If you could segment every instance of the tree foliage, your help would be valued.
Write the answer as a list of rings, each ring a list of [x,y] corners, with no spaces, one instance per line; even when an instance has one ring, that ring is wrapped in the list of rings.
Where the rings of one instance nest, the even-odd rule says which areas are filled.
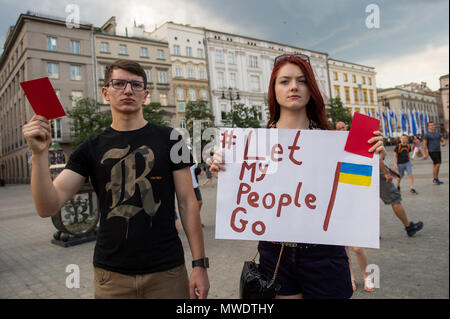
[[[102,132],[102,131],[112,124],[112,119],[110,111],[104,112],[100,112],[97,104],[94,99],[87,98],[77,99],[75,107],[66,112],[71,122],[72,137],[76,138],[72,142],[73,149],[87,139],[90,135]]]
[[[240,103],[241,104],[234,104],[232,108],[231,112],[225,114],[225,116],[222,120],[226,126],[230,126],[244,128],[260,128],[261,126],[258,117],[258,110],[257,106],[248,107],[244,104]]]
[[[352,120],[352,116],[350,112],[349,112],[347,108],[345,108],[340,98],[331,98],[330,101],[329,108],[327,109],[329,120],[330,118],[330,124],[334,129],[337,122],[341,121],[345,123],[349,126],[351,125]]]
[[[168,112],[164,110],[159,102],[151,102],[151,103],[144,105],[143,106],[143,115],[146,120],[156,124],[163,125],[167,125],[167,123],[164,118],[168,115]]]

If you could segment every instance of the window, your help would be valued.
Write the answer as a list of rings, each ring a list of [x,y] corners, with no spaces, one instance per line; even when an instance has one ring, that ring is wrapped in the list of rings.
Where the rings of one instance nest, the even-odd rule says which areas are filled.
[[[166,106],[168,105],[167,98],[167,94],[160,94],[160,102],[162,106]]]
[[[193,89],[189,89],[189,101],[196,101],[196,91]]]
[[[372,79],[373,78],[369,77],[368,78],[369,85],[372,85]]]
[[[370,103],[373,104],[374,104],[374,96],[373,92],[374,94],[373,90],[369,90]],[[369,80],[371,79],[370,77]],[[370,80],[369,82],[371,82]]]
[[[175,69],[176,75],[176,77],[182,77],[182,72],[181,68],[177,68]]]
[[[184,101],[184,90],[181,88],[177,88],[176,91],[177,97],[177,101]]]
[[[101,74],[100,75],[100,79],[104,79],[105,77],[106,70],[107,66],[103,65],[101,65],[100,70]]]
[[[100,52],[106,53],[109,52],[109,43],[107,42],[101,42],[101,45]]]
[[[363,89],[363,93],[364,101],[365,104],[368,104],[368,98],[367,89]]]
[[[119,54],[124,55],[128,54],[127,53],[127,49],[126,45],[122,44],[120,44],[119,47]]]
[[[344,82],[348,82],[348,77],[347,73],[343,73],[344,78]]]
[[[52,51],[57,51],[57,39],[54,37],[47,37],[47,50]]]
[[[338,76],[337,72],[333,72],[333,79],[336,81],[338,81]]]
[[[80,42],[75,40],[71,40],[70,43],[70,52],[73,54],[80,54]]]
[[[206,79],[205,72],[206,71],[199,71],[199,75],[200,79]]]
[[[197,57],[199,58],[203,58],[203,49],[197,49]]]
[[[164,71],[158,71],[158,82],[161,83],[167,83],[167,73]]]
[[[355,73],[354,75],[353,73],[352,76],[353,83],[356,83],[357,82],[356,77]]]
[[[145,47],[141,47],[140,50],[140,57],[148,57],[148,49]]]
[[[251,75],[250,78],[251,90],[256,92],[260,91],[260,81],[259,76],[253,75]]]
[[[180,128],[186,128],[186,119],[185,118],[181,118],[180,121]]]
[[[225,117],[227,112],[226,104],[221,104],[221,118],[222,120],[226,118]]]
[[[55,63],[47,63],[47,73],[49,78],[58,79],[59,77],[59,64]]]
[[[335,98],[340,98],[340,87],[336,85],[335,84],[334,89]]]
[[[229,84],[231,88],[236,88],[236,73],[230,73],[229,78]]]
[[[365,76],[362,76],[362,84],[366,84],[366,80]]]
[[[192,69],[188,69],[187,73],[187,77],[190,78],[194,78],[194,74]]]
[[[73,80],[81,80],[81,66],[77,65],[70,65],[70,79]]]
[[[257,56],[249,56],[249,64],[248,66],[252,68],[257,68],[258,66]]]
[[[186,56],[191,57],[192,55],[192,48],[190,47],[186,47]]]
[[[356,105],[359,101],[358,94],[358,88],[353,88],[354,97],[354,101]]]
[[[173,47],[173,51],[174,55],[180,55],[180,49],[179,45],[174,45]]]
[[[72,107],[75,107],[78,100],[82,99],[83,97],[82,91],[72,91],[71,96],[72,103]]]
[[[349,87],[344,87],[345,93],[345,102],[349,104],[350,102],[350,91]]]
[[[164,54],[164,50],[158,49],[157,52],[157,58],[160,59],[165,59]]]
[[[61,139],[62,134],[61,133],[61,119],[54,119],[50,121],[51,134],[51,138],[54,139]]]
[[[200,92],[201,98],[201,100],[206,101],[207,99],[207,91],[204,89],[203,88]]]
[[[234,52],[228,52],[228,63],[231,64],[235,64],[235,56]]]
[[[145,75],[146,73],[147,83],[150,82],[151,82],[151,73],[149,69],[144,69]]]
[[[223,54],[221,50],[217,50],[216,53],[216,62],[221,63],[223,62]]]
[[[224,74],[225,73],[221,72],[216,73],[218,74],[218,87],[220,88],[224,88],[225,86],[224,78]]]

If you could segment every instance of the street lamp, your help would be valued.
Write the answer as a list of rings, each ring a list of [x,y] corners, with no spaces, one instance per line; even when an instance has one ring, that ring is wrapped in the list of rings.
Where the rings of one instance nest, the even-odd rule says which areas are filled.
[[[232,127],[234,127],[234,119],[233,108],[233,104],[232,102],[236,100],[240,100],[239,92],[238,91],[234,92],[236,93],[236,96],[233,96],[233,92],[231,87],[229,87],[228,90],[228,97],[225,96],[225,92],[223,90],[221,99],[228,99],[230,102],[231,107],[232,123]]]

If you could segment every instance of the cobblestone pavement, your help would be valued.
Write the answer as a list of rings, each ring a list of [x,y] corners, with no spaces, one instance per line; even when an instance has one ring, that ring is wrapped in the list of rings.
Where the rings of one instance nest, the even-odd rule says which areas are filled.
[[[357,299],[384,298],[449,298],[449,153],[447,145],[443,151],[440,179],[445,183],[439,186],[432,184],[432,160],[417,159],[413,161],[413,171],[418,195],[409,194],[407,178],[401,182],[403,203],[410,221],[424,221],[424,229],[411,238],[407,236],[402,224],[394,215],[391,206],[381,203],[381,236],[380,249],[366,249],[370,263],[377,265],[380,271],[380,287],[371,293],[363,291],[362,275],[353,253],[353,265],[358,287],[352,298]],[[93,276],[92,259],[95,242],[90,242],[67,248],[63,248],[50,242],[55,229],[50,219],[42,219],[35,214],[29,185],[8,185],[0,188],[0,298],[93,298]],[[214,240],[215,225],[216,179],[214,187],[206,186],[201,188],[204,204],[201,212],[204,229],[205,244],[211,267],[208,271],[211,285],[209,298],[237,298],[239,278],[243,261],[253,258],[256,252],[256,241]],[[71,264],[79,265],[80,272],[80,288],[66,288],[66,279],[69,274],[65,268]],[[180,234],[185,250],[186,262],[190,270],[191,256],[185,235],[182,230]],[[388,162],[392,163],[392,147],[388,147]]]

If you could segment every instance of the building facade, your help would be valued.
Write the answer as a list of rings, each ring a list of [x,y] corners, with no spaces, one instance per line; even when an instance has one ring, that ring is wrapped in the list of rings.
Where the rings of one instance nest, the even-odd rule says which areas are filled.
[[[0,106],[1,162],[0,179],[4,179],[8,183],[29,183],[31,170],[30,161],[30,154],[21,130],[22,125],[30,120],[34,113],[19,84],[21,82],[48,76],[63,107],[67,110],[71,108],[73,98],[94,96],[93,63],[93,26],[88,24],[80,24],[79,28],[66,28],[66,21],[31,13],[20,15],[16,23],[8,32],[0,62]],[[59,143],[67,154],[71,152],[70,144],[71,140],[70,125],[67,117],[51,120],[52,140]]]
[[[275,57],[288,53],[301,53],[310,57],[311,65],[315,73],[316,78],[325,101],[327,103],[329,99],[329,89],[327,59],[327,54],[294,47],[268,41],[213,30],[205,29],[205,35],[212,107],[216,126],[223,126],[222,120],[225,114],[231,111],[232,105],[241,103],[247,106],[256,106],[258,110],[258,115],[261,125],[265,125],[268,119],[268,113],[267,98],[269,81]]]
[[[425,86],[427,85],[423,83],[420,84],[414,83],[399,85],[393,88],[381,89],[377,90],[378,100],[378,107],[381,113],[388,110],[397,114],[398,120],[400,112],[406,114],[416,112],[424,112],[424,114],[428,113],[429,120],[439,124],[438,107],[437,95]],[[402,132],[400,120],[398,121],[394,136],[400,136]],[[421,127],[422,131],[426,129],[424,124],[422,123]],[[387,132],[384,132],[384,136],[388,136]]]
[[[377,97],[376,81],[375,79],[376,75],[375,68],[368,66],[361,65],[329,58],[328,61],[328,65],[330,81],[331,95],[334,98],[340,98],[343,104],[352,114],[355,112],[360,112],[366,114],[370,114],[373,116],[378,104]]]
[[[204,29],[187,25],[177,24],[173,22],[167,22],[148,34],[151,38],[167,41],[170,47],[170,57],[172,65],[173,92],[176,102],[176,112],[175,127],[186,128],[186,119],[185,117],[187,104],[190,102],[205,101],[210,109],[210,102],[209,87],[207,67],[206,52],[204,44]]]
[[[446,133],[448,134],[449,132],[449,74],[440,77],[439,82],[440,80],[440,87],[439,91],[442,104],[443,122],[444,128]]]
[[[106,110],[109,109],[109,103],[103,100],[101,89],[104,85],[105,68],[116,60],[120,59],[131,60],[137,62],[144,68],[147,79],[147,88],[149,91],[149,95],[145,103],[155,102],[159,102],[168,114],[166,120],[170,126],[176,125],[175,108],[175,103],[173,91],[172,69],[170,59],[170,55],[168,43],[164,41],[156,40],[145,37],[141,34],[136,34],[136,30],[130,30],[130,34],[124,35],[118,35],[116,32],[116,26],[115,17],[111,17],[102,27],[96,28],[95,33],[96,84],[96,91],[97,100],[102,102],[102,108]]]

